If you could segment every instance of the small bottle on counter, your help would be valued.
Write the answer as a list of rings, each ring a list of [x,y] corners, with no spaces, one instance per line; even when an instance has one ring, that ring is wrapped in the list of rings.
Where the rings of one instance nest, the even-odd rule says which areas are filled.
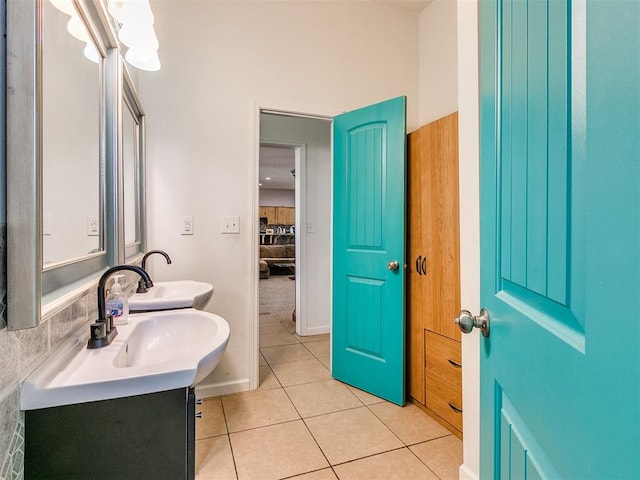
[[[113,315],[113,321],[115,325],[123,325],[128,323],[129,306],[127,295],[122,292],[122,288],[119,282],[119,278],[124,277],[124,275],[115,275],[110,291],[106,299],[106,315]]]

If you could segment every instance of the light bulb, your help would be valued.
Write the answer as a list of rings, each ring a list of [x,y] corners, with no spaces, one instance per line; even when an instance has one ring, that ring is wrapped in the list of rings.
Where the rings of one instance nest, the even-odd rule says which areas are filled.
[[[84,24],[77,15],[72,15],[67,24],[67,31],[73,36],[79,40],[90,43],[91,39],[88,33]]]
[[[130,48],[125,55],[125,60],[133,66],[139,69],[147,71],[155,71],[160,70],[161,66],[157,50],[146,50],[134,48]]]
[[[69,16],[76,15],[77,13],[73,3],[71,0],[49,0],[50,2],[55,8]]]
[[[87,42],[84,49],[84,56],[91,61],[95,63],[100,63],[101,56],[100,55],[95,47],[92,42]]]
[[[108,11],[111,16],[118,22],[123,23],[127,21],[128,17],[128,6],[126,1],[122,0],[108,0]]]
[[[157,50],[159,47],[159,43],[153,27],[152,25],[146,24],[141,25],[132,23],[125,23],[120,30],[118,35],[121,42],[128,47],[145,50]]]

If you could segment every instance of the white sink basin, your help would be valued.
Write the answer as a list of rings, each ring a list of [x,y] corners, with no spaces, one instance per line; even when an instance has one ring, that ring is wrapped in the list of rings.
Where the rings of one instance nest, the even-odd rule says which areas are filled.
[[[213,293],[213,286],[207,283],[188,280],[180,281],[154,282],[154,286],[145,293],[134,293],[129,300],[129,308],[130,312],[143,312],[184,308],[193,308],[201,310],[207,305]]]
[[[195,385],[213,371],[218,364],[227,346],[230,332],[227,322],[218,315],[193,309],[186,309],[131,315],[127,325],[118,326],[118,335],[109,346],[91,350],[86,348],[88,334],[77,337],[68,342],[24,380],[21,391],[21,409],[26,410],[96,401],[150,393]]]

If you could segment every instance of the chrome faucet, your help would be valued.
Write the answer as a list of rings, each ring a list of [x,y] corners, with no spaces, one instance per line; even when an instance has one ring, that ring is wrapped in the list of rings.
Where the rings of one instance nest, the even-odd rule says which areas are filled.
[[[159,254],[165,257],[167,264],[171,264],[172,263],[171,259],[167,253],[161,250],[151,250],[144,255],[142,259],[142,269],[146,271],[146,264],[148,257],[154,254]],[[146,293],[148,288],[151,287],[144,284],[146,283],[141,279],[138,283],[138,287],[137,288],[136,293]]]
[[[97,290],[98,318],[96,322],[90,326],[91,330],[91,335],[86,348],[93,349],[109,345],[117,335],[117,330],[113,323],[112,315],[106,315],[105,300],[105,289],[108,278],[114,273],[118,271],[127,270],[137,273],[141,278],[141,282],[148,288],[152,287],[153,283],[147,272],[137,265],[119,265],[109,268],[101,277],[99,281]]]

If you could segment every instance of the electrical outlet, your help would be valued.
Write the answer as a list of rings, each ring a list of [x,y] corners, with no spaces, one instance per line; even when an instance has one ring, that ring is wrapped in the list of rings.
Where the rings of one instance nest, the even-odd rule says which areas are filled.
[[[87,236],[99,236],[100,232],[99,217],[90,215],[88,216],[87,217]]]
[[[181,235],[193,235],[194,233],[194,223],[193,216],[184,216],[183,218]]]
[[[222,224],[221,231],[224,234],[237,234],[240,232],[239,225],[239,216],[223,216],[221,220],[222,220]]]

